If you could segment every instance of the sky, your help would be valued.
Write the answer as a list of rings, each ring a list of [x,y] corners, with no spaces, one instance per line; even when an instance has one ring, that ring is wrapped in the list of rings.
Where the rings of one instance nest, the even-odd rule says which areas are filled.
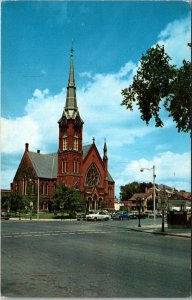
[[[70,50],[73,43],[74,53],[75,78],[77,90],[77,101],[81,117],[84,121],[83,144],[91,144],[94,136],[96,145],[102,157],[105,137],[107,142],[109,171],[115,181],[116,196],[118,197],[120,186],[134,181],[143,182],[152,182],[152,168],[155,164],[156,184],[164,184],[176,189],[190,191],[191,174],[190,165],[190,136],[186,133],[178,133],[175,124],[165,111],[161,113],[165,126],[161,128],[156,128],[153,121],[148,126],[141,120],[137,106],[132,113],[121,105],[122,99],[121,90],[131,84],[142,55],[151,47],[158,43],[164,45],[167,53],[172,59],[171,63],[181,67],[183,59],[190,60],[190,49],[187,45],[191,40],[191,19],[189,2],[179,1],[148,1],[144,2],[126,1],[119,2],[101,1],[88,2],[84,1],[71,2],[63,1],[30,1],[26,2],[18,1],[3,1],[1,5],[1,109],[1,188],[9,188],[16,172],[25,149],[25,143],[28,142],[30,151],[40,149],[42,153],[58,152],[58,121],[62,114],[66,98],[66,90],[69,72]],[[151,169],[140,172],[141,167]]]

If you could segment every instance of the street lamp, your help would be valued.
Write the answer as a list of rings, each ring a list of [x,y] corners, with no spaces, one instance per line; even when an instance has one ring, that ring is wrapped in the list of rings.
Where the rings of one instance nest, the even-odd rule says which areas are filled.
[[[30,220],[32,220],[32,213],[33,207],[33,203],[34,202],[30,201]]]
[[[38,177],[37,188],[37,219],[39,219],[39,179]]]
[[[142,203],[141,201],[142,201],[140,197],[137,197],[136,201],[137,199],[137,208],[139,212],[139,213],[138,217],[139,221],[138,227],[141,227],[140,218],[141,220],[141,213],[140,215],[141,211],[141,207]]]
[[[140,171],[143,172],[145,170],[153,170],[153,206],[154,220],[154,226],[155,224],[155,218],[156,220],[155,211],[155,200],[156,196],[155,189],[155,180],[156,176],[155,171],[155,166],[154,164],[152,168],[141,168]]]

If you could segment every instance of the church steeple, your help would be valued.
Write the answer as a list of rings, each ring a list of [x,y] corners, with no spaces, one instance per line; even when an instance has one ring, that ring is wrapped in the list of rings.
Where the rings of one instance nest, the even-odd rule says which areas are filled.
[[[67,117],[71,117],[73,118],[75,117],[77,112],[78,112],[77,102],[76,95],[76,90],[74,74],[74,70],[73,53],[73,48],[71,48],[70,61],[69,79],[68,80],[67,92],[65,108],[65,112],[67,116]]]
[[[76,92],[74,70],[73,53],[73,49],[71,47],[69,76],[67,88],[66,103],[61,117],[59,121],[59,136],[58,159],[58,170],[57,181],[60,185],[60,183],[65,182],[69,187],[75,186],[76,188],[82,186],[82,163],[83,159],[82,144],[83,124],[83,120],[81,119],[77,105]]]

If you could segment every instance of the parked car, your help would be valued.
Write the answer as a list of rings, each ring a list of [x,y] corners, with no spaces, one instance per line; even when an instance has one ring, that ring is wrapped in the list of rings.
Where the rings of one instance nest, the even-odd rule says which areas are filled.
[[[154,214],[153,213],[149,213],[151,214],[148,214],[148,218],[154,218]]]
[[[158,218],[162,218],[162,213],[156,213],[156,217]]]
[[[137,213],[137,218],[140,219],[138,218],[143,219],[144,219],[148,217],[148,214],[142,212],[140,213],[141,214]]]
[[[77,214],[76,219],[77,217],[77,221],[81,221],[81,220],[85,221],[86,219],[86,213],[79,213],[81,214]]]
[[[1,212],[1,219],[5,220],[9,220],[10,216],[8,212]]]
[[[103,211],[97,211],[93,212],[89,212],[85,217],[87,221],[99,221],[103,220],[107,221],[111,218],[109,214]]]
[[[129,218],[129,214],[125,211],[118,211],[120,212],[116,212],[116,213],[112,215],[112,219],[115,220],[128,220]]]
[[[129,213],[129,219],[137,219],[138,217],[136,213]]]
[[[162,218],[162,214],[160,213],[156,213],[155,216],[157,218]],[[151,213],[147,216],[150,218],[154,218],[154,214],[152,213]]]

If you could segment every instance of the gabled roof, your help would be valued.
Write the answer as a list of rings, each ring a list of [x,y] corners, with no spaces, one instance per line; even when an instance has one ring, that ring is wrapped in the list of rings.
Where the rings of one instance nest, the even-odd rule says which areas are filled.
[[[90,145],[84,145],[83,148],[83,159],[85,159],[88,154],[88,153],[91,148],[93,144],[88,144]],[[114,181],[112,177],[108,171],[108,181],[114,183]]]
[[[88,144],[90,145],[84,145],[83,148],[83,158],[84,160],[87,155],[92,145],[93,144]]]
[[[114,183],[114,181],[112,177],[108,171],[108,181]]]
[[[133,194],[133,196],[128,200],[136,200],[138,197],[143,198],[147,198],[145,197],[149,194],[143,193],[137,193]]]
[[[58,154],[56,153],[47,154],[43,154],[35,152],[28,151],[27,153],[31,162],[38,177],[41,178],[55,179],[57,178],[58,166]],[[93,144],[91,144],[83,146],[83,159],[86,157],[92,145]],[[113,178],[112,177],[108,171],[108,181],[110,182],[114,182]]]
[[[27,153],[33,166],[36,173],[38,177],[42,178],[46,178],[50,179],[57,178],[58,163],[57,154],[58,153],[44,154],[28,151]]]

